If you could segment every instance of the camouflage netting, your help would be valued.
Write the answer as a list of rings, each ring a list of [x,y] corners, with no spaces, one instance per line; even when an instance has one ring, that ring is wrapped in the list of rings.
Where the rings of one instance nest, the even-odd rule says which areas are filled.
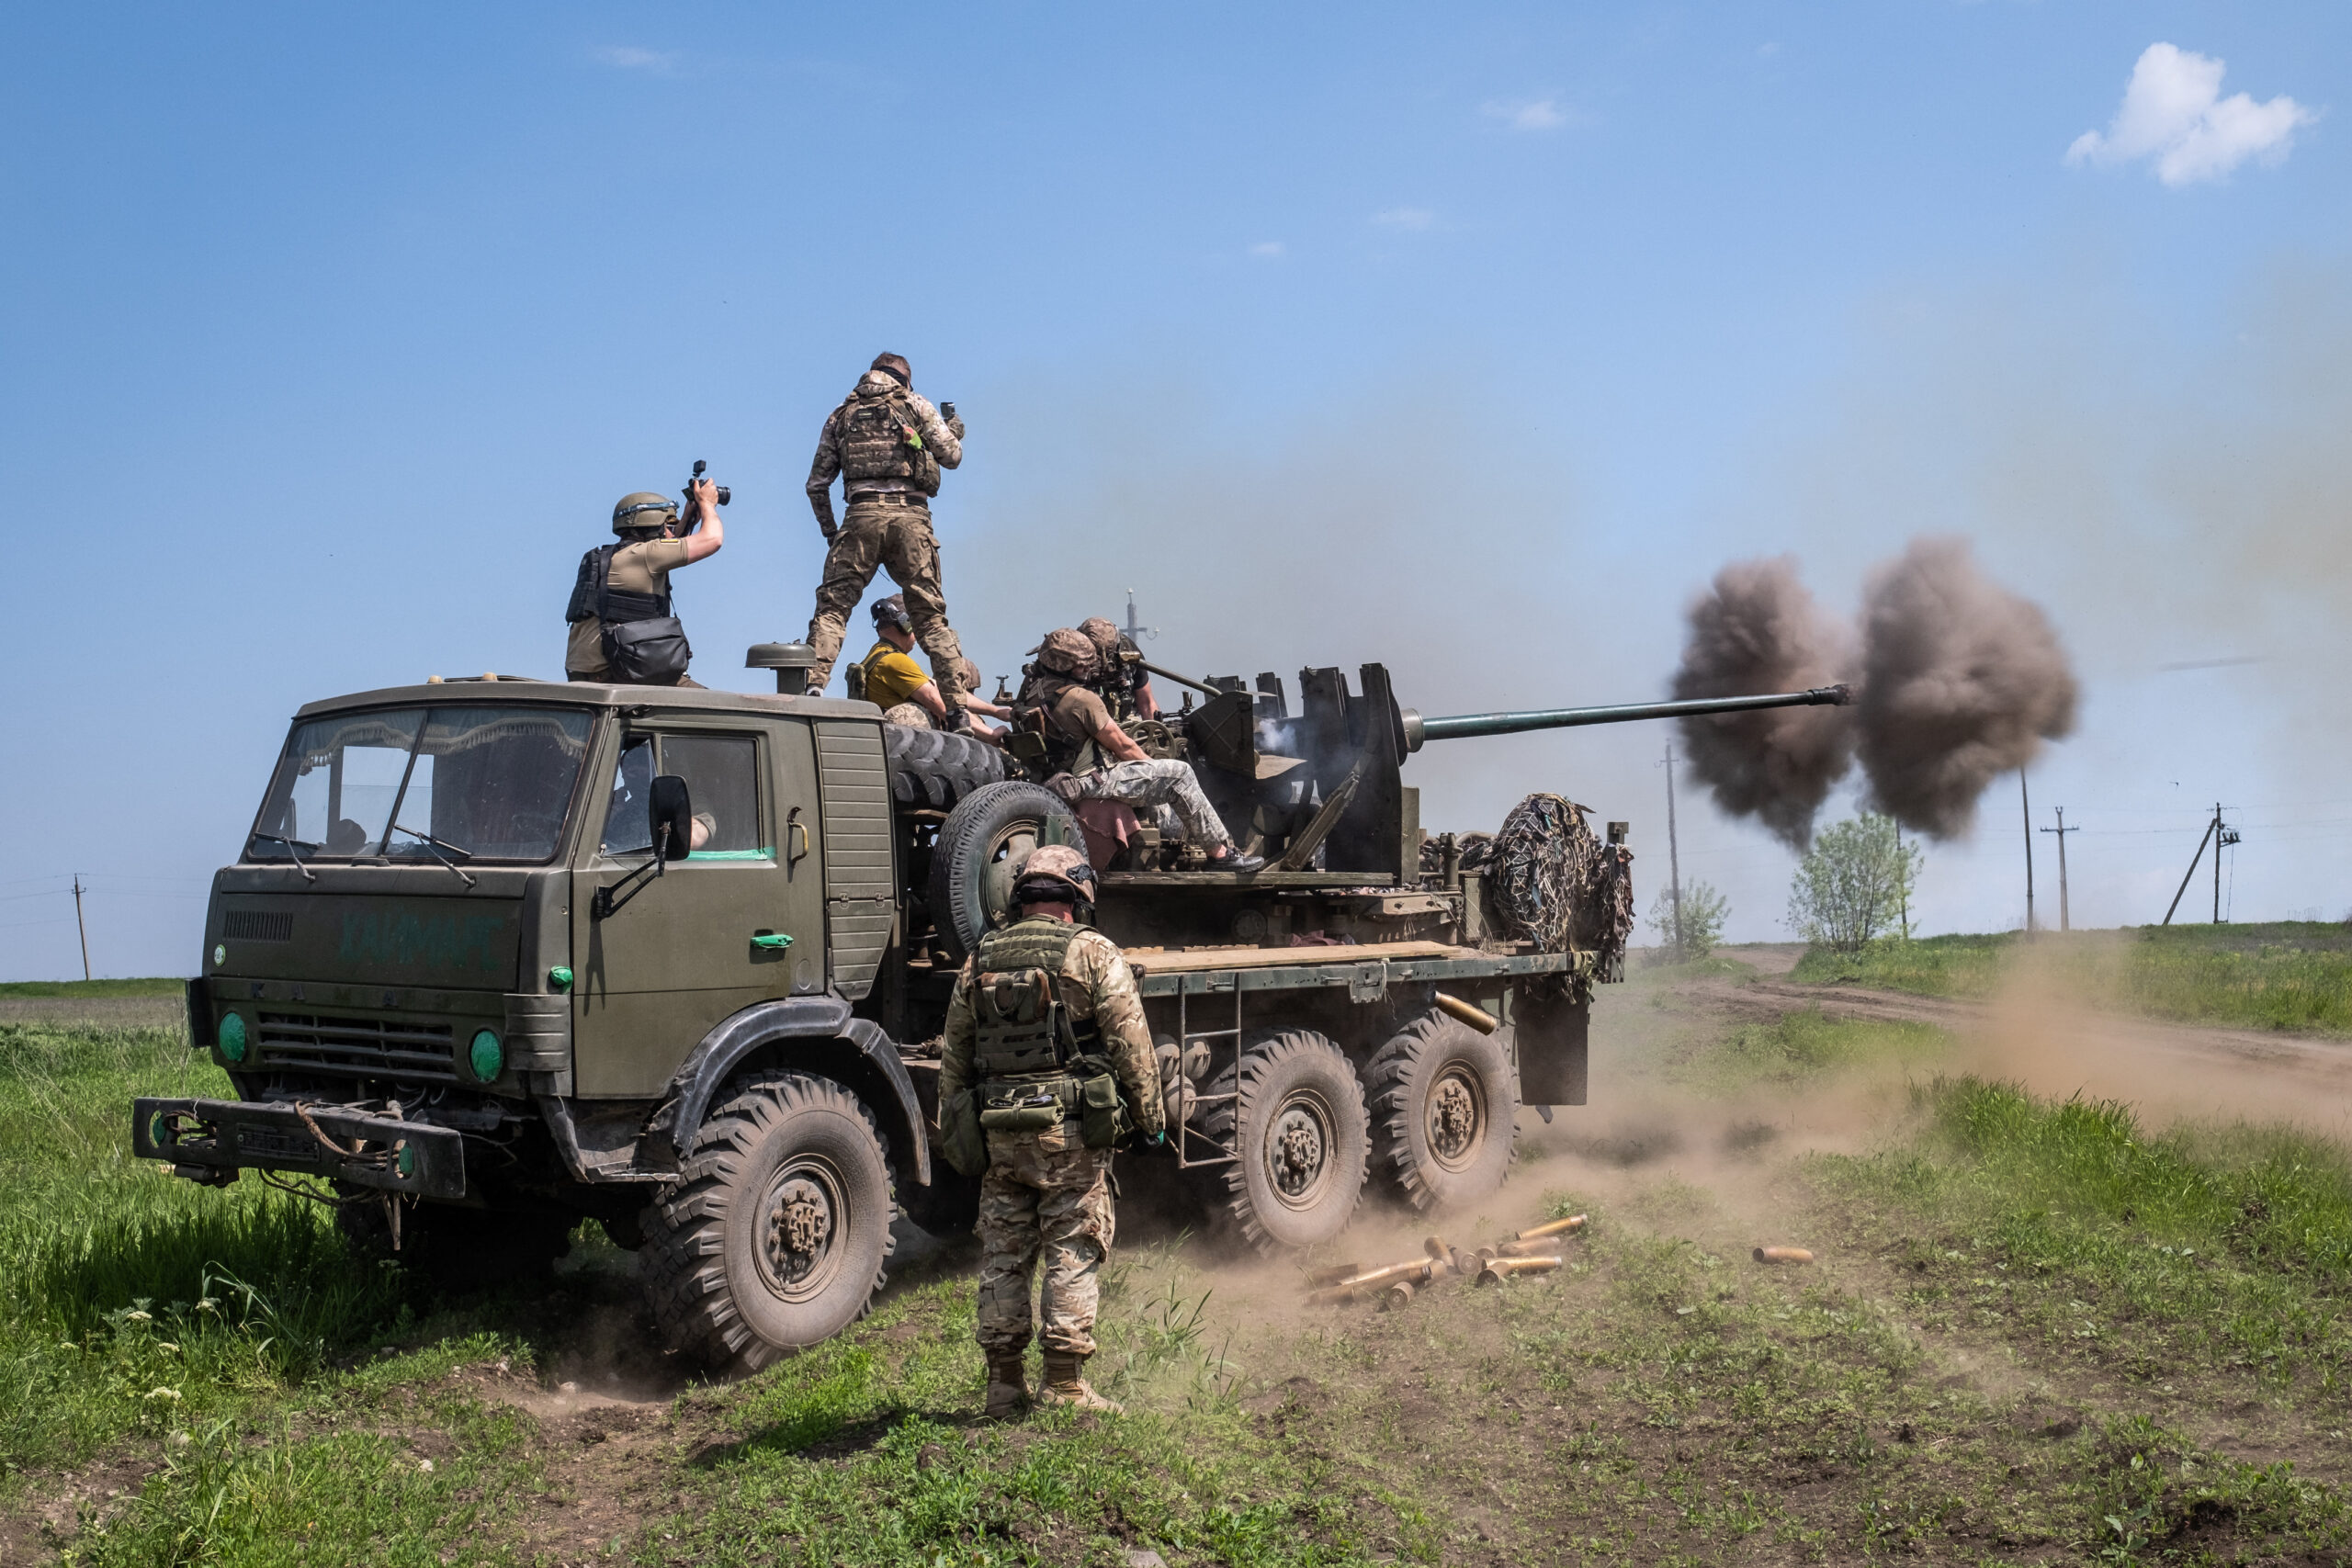
[[[1625,948],[1635,922],[1629,853],[1602,843],[1586,820],[1586,808],[1558,795],[1540,794],[1529,795],[1510,813],[1474,866],[1465,847],[1464,865],[1484,871],[1489,907],[1514,934],[1544,952],[1591,954],[1591,960],[1559,977],[1572,1000],[1589,998],[1594,980],[1622,977]]]

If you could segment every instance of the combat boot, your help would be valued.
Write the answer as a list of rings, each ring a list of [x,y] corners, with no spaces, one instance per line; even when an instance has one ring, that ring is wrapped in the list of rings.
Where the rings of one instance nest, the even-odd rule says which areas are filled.
[[[988,1359],[988,1379],[983,1419],[1006,1420],[1014,1418],[1029,1410],[1031,1398],[1027,1383],[1023,1351],[1013,1350],[989,1354]]]
[[[1086,1357],[1066,1352],[1046,1351],[1044,1358],[1045,1369],[1037,1396],[1040,1406],[1060,1407],[1124,1415],[1124,1406],[1094,1392],[1082,1376]]]

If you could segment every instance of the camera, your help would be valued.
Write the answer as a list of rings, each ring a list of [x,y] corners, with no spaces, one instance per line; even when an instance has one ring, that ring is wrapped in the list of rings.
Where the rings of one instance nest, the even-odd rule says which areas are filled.
[[[719,505],[724,506],[731,503],[731,494],[729,487],[720,484],[715,488],[716,502]],[[693,465],[691,479],[698,481],[704,477],[707,465],[706,460],[696,459]],[[692,487],[691,482],[685,494],[688,501],[692,500]]]

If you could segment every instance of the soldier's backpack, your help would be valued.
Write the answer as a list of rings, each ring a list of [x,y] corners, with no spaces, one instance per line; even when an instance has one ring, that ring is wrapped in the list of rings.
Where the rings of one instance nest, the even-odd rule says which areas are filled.
[[[845,480],[888,479],[906,480],[926,497],[938,494],[942,473],[935,455],[921,443],[921,422],[906,391],[895,388],[880,395],[854,394],[844,404],[837,450]]]

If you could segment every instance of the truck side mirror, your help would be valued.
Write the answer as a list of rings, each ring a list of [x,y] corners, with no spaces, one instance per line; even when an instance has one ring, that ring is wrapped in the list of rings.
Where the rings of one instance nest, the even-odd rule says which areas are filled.
[[[683,778],[676,775],[659,775],[651,779],[648,800],[650,841],[658,863],[671,858],[684,859],[691,852],[693,815],[689,788]]]

